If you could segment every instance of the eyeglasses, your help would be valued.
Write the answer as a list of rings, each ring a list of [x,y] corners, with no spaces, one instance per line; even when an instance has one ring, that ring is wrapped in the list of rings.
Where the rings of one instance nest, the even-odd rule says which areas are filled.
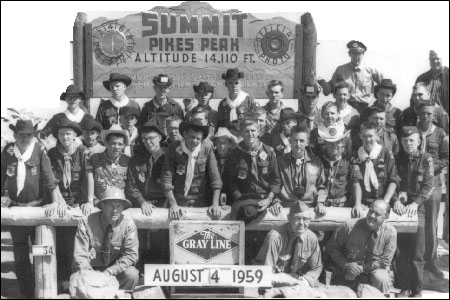
[[[146,138],[142,138],[143,143],[144,142],[153,141],[160,136],[152,136],[154,137],[150,136]]]

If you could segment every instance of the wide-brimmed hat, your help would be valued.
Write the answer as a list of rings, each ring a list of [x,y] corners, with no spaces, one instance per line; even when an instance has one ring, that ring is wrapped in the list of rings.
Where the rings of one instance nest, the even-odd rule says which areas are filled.
[[[203,92],[204,93],[213,93],[214,91],[214,87],[208,84],[210,83],[207,82],[200,82],[199,85],[193,85],[194,92],[197,93]]]
[[[111,73],[110,76],[109,80],[105,81],[103,81],[103,85],[106,89],[110,91],[110,85],[112,82],[119,81],[123,82],[127,87],[131,84],[132,81],[131,78],[126,75],[117,73]]]
[[[222,79],[226,80],[230,79],[234,79],[234,80],[238,79],[242,79],[244,77],[244,73],[242,72],[240,72],[238,68],[234,68],[232,69],[228,69],[226,73],[222,74]]]
[[[236,145],[238,143],[237,138],[237,137],[232,134],[231,133],[226,127],[219,127],[217,133],[209,138],[213,144],[217,138],[227,138],[233,143]]]
[[[101,199],[97,202],[96,206],[101,209],[101,204],[106,202],[110,200],[120,200],[122,201],[124,205],[124,209],[129,209],[132,205],[132,203],[128,200],[125,197],[124,191],[118,188],[114,187],[109,187],[104,193],[102,199]]]
[[[110,128],[109,130],[102,130],[100,135],[103,142],[106,146],[106,139],[109,134],[119,134],[124,136],[124,144],[127,145],[128,145],[129,139],[129,134],[127,130],[123,130],[118,124],[113,124]]]
[[[130,106],[125,106],[121,108],[120,108],[119,112],[119,116],[135,116],[136,118],[140,118],[141,114],[140,110],[138,108]]]
[[[233,205],[232,210],[237,210],[235,219],[244,221],[245,225],[267,213],[267,208],[263,211],[259,211],[260,208],[258,204],[264,197],[263,195],[259,194],[247,194],[241,196]]]
[[[345,129],[345,125],[341,122],[337,122],[336,125],[331,125],[333,126],[326,127],[324,123],[321,122],[318,127],[318,133],[320,137],[324,140],[328,142],[335,142],[340,140],[346,137],[349,131],[346,134]]]
[[[65,101],[65,97],[69,94],[73,94],[78,95],[81,99],[85,99],[85,97],[84,93],[81,89],[74,85],[69,85],[66,89],[66,91],[61,94],[60,99],[61,100]]]
[[[367,51],[367,47],[361,42],[359,41],[353,40],[348,43],[347,42],[347,47],[349,50],[350,51],[363,52]]]
[[[191,120],[188,122],[184,122],[180,123],[179,127],[179,131],[182,136],[186,130],[187,132],[189,129],[193,129],[196,131],[202,131],[203,135],[203,139],[204,139],[208,136],[209,132],[209,126],[205,126],[200,122],[202,121],[198,120],[194,119],[195,120]]]
[[[397,88],[396,84],[393,83],[391,79],[383,79],[379,85],[375,86],[374,91],[374,93],[375,97],[377,93],[380,88],[391,89],[394,96],[396,94]]]
[[[159,75],[154,77],[153,79],[153,83],[156,85],[163,86],[171,85],[173,81],[167,74],[159,74]]]
[[[38,125],[39,124],[37,124],[33,126],[33,124],[31,120],[26,120],[18,119],[16,123],[16,125],[10,124],[9,127],[14,133],[27,133],[31,134],[36,132]]]
[[[297,113],[292,109],[288,108],[283,110],[280,117],[280,121],[283,122],[290,119],[297,119],[301,117],[301,114]]]
[[[55,138],[58,138],[58,135],[59,129],[64,128],[69,128],[73,130],[76,134],[78,136],[82,134],[82,128],[76,123],[72,121],[65,117],[62,117],[55,125],[52,129],[52,133]]]
[[[159,133],[162,137],[161,141],[164,141],[166,137],[164,133],[158,125],[157,127],[154,123],[150,122],[146,122],[141,128],[140,132],[141,136],[143,133],[151,132],[155,132]]]
[[[89,118],[83,118],[83,119],[79,125],[84,130],[95,130],[99,132],[103,130],[103,128],[101,124],[91,117],[87,117]]]

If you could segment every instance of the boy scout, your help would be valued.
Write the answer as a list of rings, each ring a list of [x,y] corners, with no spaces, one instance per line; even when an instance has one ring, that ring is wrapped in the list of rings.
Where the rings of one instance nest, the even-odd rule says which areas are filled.
[[[238,68],[228,69],[226,73],[222,74],[222,77],[225,81],[225,85],[228,91],[228,96],[219,103],[218,108],[219,119],[217,127],[226,127],[230,130],[234,129],[232,123],[238,123],[238,114],[237,109],[243,108],[247,111],[252,111],[256,104],[253,98],[245,92],[241,90],[242,84],[242,80],[244,77],[244,73],[240,72]]]
[[[298,122],[298,118],[302,115],[298,113],[295,113],[293,109],[289,108],[285,108],[282,114],[280,121],[281,132],[272,132],[272,139],[271,143],[266,145],[273,147],[277,156],[278,157],[291,151],[291,147],[289,139],[291,135],[291,131],[293,127],[297,126]]]
[[[267,125],[267,113],[264,108],[260,107],[255,107],[254,110],[250,111],[247,115],[257,121],[260,128],[259,134],[259,138],[261,142],[267,145],[271,146],[272,139],[272,135],[271,134],[267,132],[266,123]]]
[[[130,201],[126,199],[122,190],[112,187],[105,191],[102,198],[96,206],[102,210],[90,215],[80,220],[75,237],[73,257],[74,259],[73,268],[74,272],[81,270],[97,270],[116,277],[119,283],[119,288],[123,290],[133,290],[137,283],[139,278],[139,273],[135,266],[138,260],[138,252],[139,244],[136,234],[136,226],[132,219],[123,215],[122,211],[131,207]]]
[[[282,187],[279,197],[281,201],[276,203],[271,210],[276,216],[280,211],[280,207],[288,207],[293,203],[300,201],[310,206],[314,206],[319,215],[325,213],[324,204],[327,194],[326,189],[324,172],[322,163],[319,158],[306,150],[309,144],[310,132],[309,127],[302,126],[297,126],[292,129],[290,139],[291,147],[292,151],[277,158],[278,166],[280,173]]]
[[[279,125],[278,125],[282,115],[282,113],[285,107],[283,102],[281,101],[283,97],[284,87],[283,82],[276,80],[271,80],[268,84],[266,94],[269,100],[264,108],[267,113],[266,124],[266,130],[267,134],[272,134],[272,131],[276,132],[279,128]]]
[[[140,118],[140,113],[139,109],[132,107],[125,107],[120,110],[119,115],[119,119],[121,128],[128,131],[129,141],[124,150],[125,154],[131,157],[134,156],[134,149],[136,144],[138,144],[139,131],[137,127],[136,127],[139,122]]]
[[[102,130],[101,135],[102,140],[106,147],[106,151],[92,155],[90,160],[87,160],[85,167],[88,185],[87,188],[88,200],[93,202],[94,196],[98,199],[102,198],[104,193],[108,188],[113,186],[123,190],[125,189],[125,180],[130,157],[124,154],[123,153],[123,149],[128,143],[129,138],[127,130],[122,130],[118,124],[114,124],[109,130]]]
[[[419,117],[419,121],[417,125],[422,139],[420,150],[432,155],[434,166],[434,190],[430,200],[425,202],[426,251],[424,257],[426,262],[425,267],[438,277],[443,277],[443,272],[436,266],[437,252],[437,224],[439,208],[442,195],[442,185],[440,175],[442,170],[448,165],[449,157],[449,146],[444,141],[446,135],[443,129],[436,126],[432,123],[432,120],[435,109],[435,104],[431,101],[424,101],[420,104],[418,113]]]
[[[360,130],[358,127],[360,123],[360,115],[357,110],[352,107],[348,102],[350,98],[350,91],[352,88],[351,84],[345,81],[339,81],[334,85],[333,94],[336,101],[336,104],[338,108],[340,116],[342,119],[347,130],[351,130],[352,135],[353,134]]]
[[[195,98],[198,102],[198,106],[202,107],[208,111],[208,119],[210,123],[212,123],[213,127],[217,129],[218,119],[218,113],[216,110],[212,109],[209,103],[213,96],[214,91],[214,87],[207,82],[201,82],[197,85],[192,85],[195,93]],[[189,121],[191,113],[187,113],[184,119]]]
[[[399,190],[399,198],[393,205],[394,212],[400,215],[406,214],[411,217],[418,214],[419,226],[414,238],[407,234],[400,234],[398,237],[398,245],[400,253],[398,260],[398,270],[397,277],[401,291],[399,297],[421,297],[424,265],[425,241],[425,202],[429,201],[433,188],[434,167],[432,156],[428,153],[424,153],[419,150],[420,142],[420,135],[418,129],[414,126],[404,126],[401,131],[401,136],[402,147],[406,155],[399,156],[398,161],[398,168],[401,179]]]
[[[182,141],[172,143],[166,153],[166,157],[163,168],[161,179],[163,190],[170,206],[169,211],[169,218],[172,220],[180,219],[183,214],[182,207],[204,207],[208,206],[208,213],[215,219],[219,219],[221,214],[219,204],[220,191],[222,187],[222,181],[217,166],[217,162],[214,153],[213,147],[211,143],[203,143],[203,140],[208,136],[209,130],[208,126],[204,126],[198,121],[194,120],[190,122],[184,122],[180,124],[180,131],[183,137]],[[208,189],[212,189],[212,197],[208,193]],[[208,199],[212,199],[211,203]]]
[[[366,218],[349,220],[336,230],[326,246],[327,253],[336,265],[335,272],[332,279],[332,284],[350,286],[356,290],[358,283],[369,283],[387,296],[389,296],[392,283],[390,272],[390,266],[397,248],[397,233],[395,228],[387,222],[390,212],[390,207],[388,203],[382,200],[375,200],[371,204],[368,212]]]
[[[272,266],[275,273],[284,272],[301,281],[305,282],[310,286],[315,286],[322,270],[322,264],[320,246],[316,234],[308,229],[311,218],[311,212],[308,206],[302,202],[294,202],[290,208],[288,216],[289,223],[285,225],[279,230],[272,229],[265,238],[263,246],[254,260],[254,264],[261,265],[268,265]]]
[[[153,78],[153,88],[155,92],[155,97],[148,102],[145,103],[142,110],[141,121],[142,123],[151,122],[156,122],[159,114],[164,113],[166,118],[170,115],[177,115],[183,119],[184,117],[184,113],[182,108],[180,104],[174,100],[168,97],[173,80],[166,74],[160,74]],[[153,125],[161,126],[159,124],[153,123]]]
[[[1,192],[3,196],[5,189],[8,189],[8,196],[11,201],[7,203],[2,202],[2,206],[27,206],[32,207],[44,205],[44,196],[47,192],[51,194],[52,205],[50,206],[50,210],[55,210],[58,206],[58,191],[56,181],[53,174],[50,161],[45,151],[45,147],[33,140],[36,130],[37,125],[33,127],[32,121],[18,119],[16,125],[9,124],[9,128],[14,132],[15,143],[7,145],[1,155]],[[13,243],[13,247],[15,266],[15,271],[21,294],[25,297],[30,298],[34,298],[34,275],[29,256],[29,237],[34,244],[35,230],[35,226],[10,226],[10,230]],[[7,151],[11,146],[13,150],[12,154]],[[7,180],[7,188],[5,186]]]
[[[135,108],[139,110],[139,104],[133,100],[129,99],[126,95],[125,92],[127,88],[132,82],[131,78],[123,74],[111,73],[109,80],[103,82],[103,86],[109,91],[111,91],[112,95],[110,99],[106,100],[102,99],[97,111],[96,118],[95,118],[102,126],[104,130],[108,129],[114,124],[119,124],[119,113],[120,109],[126,106],[130,106]]]
[[[82,191],[84,188],[81,183],[86,182],[83,178],[84,176],[83,160],[85,147],[75,142],[75,138],[83,132],[80,126],[66,118],[62,118],[55,126],[53,130],[53,134],[57,139],[57,143],[55,147],[49,150],[48,155],[51,162],[53,171],[66,205],[73,207],[81,205],[85,200],[85,195]],[[72,262],[72,258],[73,244],[76,228],[63,226],[56,228],[57,239],[56,246],[58,248],[57,255],[58,265],[57,276],[58,280],[62,285],[62,290],[67,289],[71,273],[70,267]]]
[[[340,207],[349,206],[350,200],[350,191],[351,187],[350,180],[351,170],[350,159],[344,156],[343,155],[345,144],[344,139],[346,136],[344,133],[344,129],[337,130],[332,127],[325,130],[319,130],[319,135],[321,139],[323,139],[323,151],[319,156],[323,164],[325,177],[325,185],[327,188],[328,195],[324,205],[334,207]]]
[[[150,216],[155,207],[161,208],[166,207],[165,195],[161,185],[161,177],[162,169],[165,159],[165,155],[160,145],[165,136],[159,128],[147,122],[141,129],[141,139],[145,149],[131,159],[128,167],[125,191],[127,196],[131,201],[134,207],[139,207],[144,215]],[[151,263],[169,263],[168,232],[167,230],[153,230],[139,229],[138,232],[140,244],[139,251],[140,255],[143,260],[139,265],[143,267],[142,262]],[[152,251],[149,256],[148,250]]]
[[[398,138],[396,132],[393,127],[386,128],[386,118],[387,114],[385,110],[377,106],[374,106],[366,109],[368,117],[369,122],[376,123],[377,127],[379,142],[383,147],[387,148],[392,151],[396,158],[399,152],[400,148]]]
[[[352,172],[351,176],[353,191],[352,198],[353,196],[354,206],[352,210],[352,215],[356,217],[360,217],[364,206],[368,206],[375,200],[380,198],[389,203],[393,197],[396,199],[396,191],[399,181],[393,153],[378,143],[377,125],[373,123],[367,122],[361,125],[360,134],[363,144],[358,150],[357,154],[352,159]]]

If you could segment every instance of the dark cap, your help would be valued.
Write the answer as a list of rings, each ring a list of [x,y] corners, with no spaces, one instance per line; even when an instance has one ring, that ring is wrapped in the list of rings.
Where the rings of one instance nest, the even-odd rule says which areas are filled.
[[[166,138],[164,132],[157,126],[154,123],[150,122],[146,122],[141,128],[140,132],[141,134],[151,132],[155,132],[159,133],[162,137],[162,140],[166,140],[164,139]]]
[[[104,129],[103,128],[102,125],[98,122],[97,122],[91,117],[87,118],[83,118],[83,119],[79,125],[84,130],[95,130],[99,132]]]
[[[108,90],[110,90],[110,84],[113,82],[120,81],[124,83],[127,87],[131,84],[132,81],[131,78],[126,75],[117,73],[111,73],[110,76],[109,80],[105,81],[103,81],[103,86]]]
[[[226,80],[231,79],[241,79],[244,77],[244,73],[239,71],[239,69],[238,68],[234,68],[232,69],[228,69],[226,73],[222,74],[222,79]]]
[[[364,52],[367,51],[367,47],[361,42],[359,41],[353,40],[348,43],[347,42],[347,47],[349,50],[350,51]]]
[[[24,133],[33,134],[36,130],[38,125],[37,123],[34,127],[31,120],[26,120],[18,119],[16,125],[10,124],[9,127],[14,133]]]
[[[58,138],[58,135],[59,129],[64,128],[69,128],[73,130],[76,134],[77,136],[82,134],[82,130],[80,126],[76,123],[72,121],[65,117],[64,117],[59,120],[59,121],[53,128],[53,129],[52,133],[55,138]]]
[[[391,89],[394,96],[396,94],[397,88],[396,84],[393,83],[391,79],[383,79],[379,85],[375,86],[374,91],[375,96],[380,88]]]
[[[121,108],[120,107],[119,114],[121,116],[135,116],[136,118],[140,118],[140,112],[138,108],[130,106],[125,106]]]
[[[76,86],[74,85],[69,85],[66,89],[66,91],[61,94],[60,99],[61,100],[65,100],[65,98],[68,94],[72,94],[78,95],[81,99],[85,99],[85,96],[83,91]]]
[[[197,93],[203,92],[204,93],[213,93],[214,91],[214,87],[208,84],[210,83],[207,82],[200,82],[199,85],[193,85],[194,92]]]
[[[290,213],[291,215],[300,214],[305,212],[309,212],[310,210],[310,209],[304,202],[300,201],[295,201],[290,207]]]
[[[419,109],[423,107],[435,107],[435,103],[433,101],[429,100],[424,100],[422,101],[421,101],[419,105]]]
[[[156,85],[163,86],[169,86],[172,84],[173,80],[166,74],[159,74],[159,75],[154,77],[153,79],[153,83]]]
[[[187,131],[190,129],[192,129],[196,131],[201,131],[203,134],[203,139],[204,139],[208,136],[209,132],[209,126],[204,126],[200,120],[199,120],[193,119],[195,120],[191,120],[188,122],[184,122],[180,123],[179,127],[179,131],[182,136],[186,130]]]
[[[403,126],[401,130],[401,137],[407,137],[415,133],[420,134],[420,133],[417,127],[415,126]]]

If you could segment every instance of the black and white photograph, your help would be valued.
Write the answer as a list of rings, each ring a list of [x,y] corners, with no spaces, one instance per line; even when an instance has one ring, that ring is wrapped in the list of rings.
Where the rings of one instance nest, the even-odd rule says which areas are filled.
[[[144,1],[116,2],[82,1],[1,1],[1,60],[1,299],[118,299],[247,298],[449,298],[449,1],[323,1]]]

